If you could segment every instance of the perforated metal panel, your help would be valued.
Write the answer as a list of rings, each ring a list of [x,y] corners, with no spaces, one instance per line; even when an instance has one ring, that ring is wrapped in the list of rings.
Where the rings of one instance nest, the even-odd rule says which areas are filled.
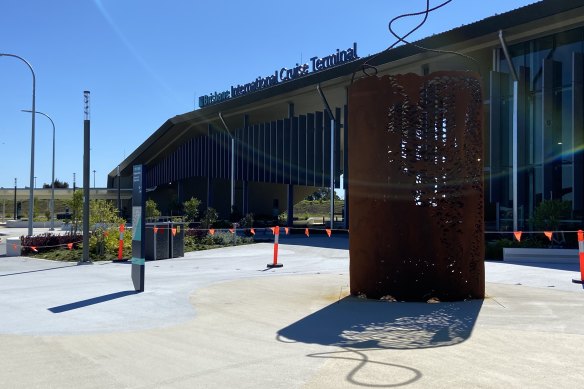
[[[449,300],[484,297],[484,264],[482,159],[481,92],[479,77],[463,72],[440,72],[423,77],[412,74],[364,78],[352,84],[349,90],[349,184],[351,217],[350,222],[350,272],[351,294],[363,293],[372,299],[388,295],[403,300],[426,300],[432,297]]]

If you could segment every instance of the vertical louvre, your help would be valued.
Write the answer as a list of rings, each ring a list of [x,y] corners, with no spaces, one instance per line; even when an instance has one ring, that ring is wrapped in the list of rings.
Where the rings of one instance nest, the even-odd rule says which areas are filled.
[[[307,115],[299,115],[298,141],[299,140],[298,146],[299,164],[298,162],[299,170],[299,176],[298,183],[301,185],[307,185]]]
[[[325,111],[324,114],[323,150],[323,187],[330,187],[330,178],[331,170],[330,166],[331,154],[331,119],[332,119],[327,111]]]
[[[575,151],[573,158],[573,209],[581,214],[584,209],[584,154],[583,150],[584,142],[584,57],[583,53],[573,53],[572,64],[572,119],[573,147]]]
[[[315,186],[319,187],[323,187],[324,178],[323,177],[323,160],[324,156],[323,143],[323,122],[324,116],[322,112],[316,112],[315,119],[315,140],[314,144],[315,164]]]

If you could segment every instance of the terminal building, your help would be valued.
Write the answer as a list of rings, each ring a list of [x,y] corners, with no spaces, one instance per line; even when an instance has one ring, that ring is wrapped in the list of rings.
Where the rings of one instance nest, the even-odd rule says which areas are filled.
[[[109,174],[108,189],[131,189],[133,165],[143,165],[146,169],[148,197],[156,201],[164,214],[169,214],[192,195],[227,219],[232,206],[244,214],[271,215],[287,211],[289,224],[293,217],[292,205],[320,187],[345,189],[345,199],[351,196],[348,184],[352,179],[348,166],[348,106],[348,89],[355,78],[411,73],[422,75],[444,70],[465,70],[479,73],[482,81],[484,154],[485,224],[487,230],[526,229],[535,208],[543,200],[555,199],[570,202],[572,211],[569,221],[581,224],[584,214],[584,14],[584,0],[545,0],[367,57],[362,57],[357,43],[347,42],[346,47],[333,48],[328,56],[311,58],[308,62],[266,72],[265,76],[230,86],[217,85],[218,91],[199,98],[199,109],[170,118]],[[350,216],[350,208],[344,207],[345,223]]]

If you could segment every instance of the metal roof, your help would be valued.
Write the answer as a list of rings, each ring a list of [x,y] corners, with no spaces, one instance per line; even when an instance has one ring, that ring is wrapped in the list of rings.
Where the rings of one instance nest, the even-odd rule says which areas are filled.
[[[314,73],[258,91],[234,98],[170,118],[149,137],[120,164],[120,175],[125,176],[130,175],[132,165],[151,162],[164,154],[166,149],[170,148],[182,141],[188,130],[194,128],[194,124],[218,119],[218,112],[226,112],[256,103],[300,89],[339,78],[346,77],[360,70],[364,62],[377,66],[389,63],[421,53],[423,50],[412,45],[403,45],[396,48],[361,58],[355,61],[322,71]],[[508,12],[488,17],[482,20],[427,37],[413,43],[418,46],[435,49],[468,41],[496,33],[500,30],[512,29],[542,19],[548,19],[558,15],[584,6],[584,0],[544,0]],[[113,177],[117,175],[117,166],[108,176]]]

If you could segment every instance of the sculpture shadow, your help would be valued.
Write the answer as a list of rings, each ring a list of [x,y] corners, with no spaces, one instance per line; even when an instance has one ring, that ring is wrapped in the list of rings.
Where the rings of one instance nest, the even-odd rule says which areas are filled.
[[[284,342],[300,342],[331,346],[348,347],[354,349],[416,349],[449,346],[461,343],[470,337],[483,302],[478,300],[429,304],[430,303],[391,303],[375,300],[367,300],[349,296],[318,311],[278,331],[277,340]]]

